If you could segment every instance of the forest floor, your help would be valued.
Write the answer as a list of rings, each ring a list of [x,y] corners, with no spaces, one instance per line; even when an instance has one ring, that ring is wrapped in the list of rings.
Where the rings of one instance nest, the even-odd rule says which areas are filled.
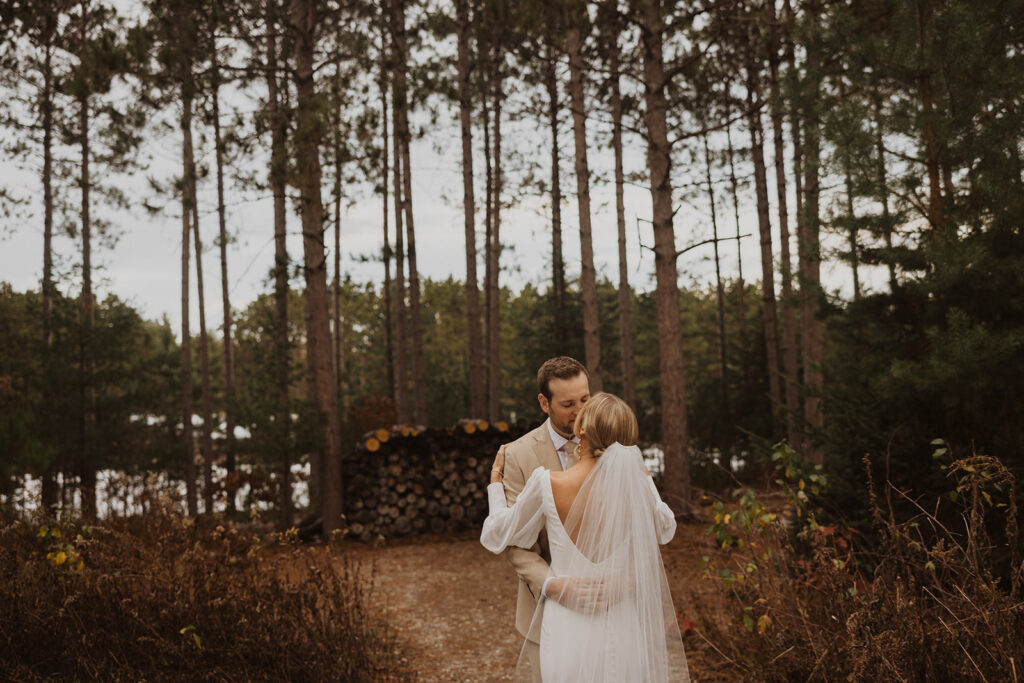
[[[523,639],[513,627],[517,584],[513,569],[503,557],[494,555],[480,546],[478,531],[452,535],[429,535],[390,540],[371,545],[345,541],[330,551],[357,561],[374,580],[370,601],[372,610],[382,612],[408,659],[408,665],[422,681],[510,681]],[[728,622],[729,614],[719,584],[701,578],[701,557],[715,546],[711,536],[706,534],[707,521],[680,523],[673,541],[662,549],[666,571],[677,611],[693,682],[706,683],[737,680],[737,675],[691,627],[690,619],[697,604],[703,613]]]

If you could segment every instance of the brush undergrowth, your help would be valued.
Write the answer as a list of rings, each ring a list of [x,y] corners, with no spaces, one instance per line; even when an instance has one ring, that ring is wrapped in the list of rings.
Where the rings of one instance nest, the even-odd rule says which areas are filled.
[[[201,528],[191,520],[163,509],[139,518],[116,520],[92,526],[69,520],[51,520],[30,524],[18,520],[0,528],[0,676],[12,680],[77,680],[360,681],[409,680],[412,676],[402,670],[402,657],[381,621],[369,613],[368,595],[373,579],[355,565],[297,545],[293,533],[262,538],[242,532],[234,525]]]
[[[727,625],[709,615],[698,614],[698,633],[748,681],[1024,681],[1024,607],[1021,592],[1023,573],[1013,476],[998,459],[978,454],[952,461],[944,447],[935,450],[950,478],[952,488],[940,499],[924,502],[886,482],[887,511],[881,508],[873,485],[870,492],[876,534],[872,540],[835,525],[819,524],[809,492],[828,486],[821,472],[802,464],[788,446],[780,443],[773,454],[788,502],[781,513],[770,511],[749,491],[740,492],[738,508],[718,507],[710,532],[717,538],[719,551],[704,557],[705,578],[722,582],[736,607],[736,617]],[[897,520],[895,508],[914,510],[905,519]],[[872,464],[866,455],[864,461],[870,485]]]

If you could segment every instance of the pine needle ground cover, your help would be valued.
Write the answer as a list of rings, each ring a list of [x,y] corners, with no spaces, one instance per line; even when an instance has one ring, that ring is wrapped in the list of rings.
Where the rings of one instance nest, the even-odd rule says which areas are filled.
[[[138,680],[297,681],[330,680],[361,681],[408,680],[412,677],[400,669],[401,656],[384,623],[368,615],[367,603],[373,578],[356,565],[298,545],[290,534],[260,537],[243,532],[233,525],[206,525],[162,511],[140,518],[113,520],[93,527],[74,522],[10,523],[0,529],[0,671],[10,680]]]

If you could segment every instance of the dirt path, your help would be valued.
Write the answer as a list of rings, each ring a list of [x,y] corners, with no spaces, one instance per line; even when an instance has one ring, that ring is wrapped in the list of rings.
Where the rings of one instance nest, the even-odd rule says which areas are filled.
[[[384,542],[376,547],[344,542],[340,550],[367,567],[374,566],[375,585],[373,593],[375,605],[383,610],[408,654],[410,667],[419,673],[421,681],[510,681],[522,641],[513,624],[516,590],[515,573],[503,557],[493,555],[480,546],[476,531],[453,536],[428,536]],[[680,524],[675,538],[662,552],[682,628],[695,600],[719,602],[713,585],[700,579],[700,558],[712,545],[705,533],[706,524]],[[683,635],[693,681],[703,683],[734,680],[722,667],[717,656],[691,631]]]

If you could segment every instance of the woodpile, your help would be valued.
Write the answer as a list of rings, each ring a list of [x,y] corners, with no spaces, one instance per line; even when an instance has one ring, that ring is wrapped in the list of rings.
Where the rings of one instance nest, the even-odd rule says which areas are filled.
[[[363,435],[351,458],[346,459],[343,470],[345,484],[344,505],[348,536],[366,542],[377,538],[426,533],[449,533],[480,527],[487,514],[486,489],[494,456],[499,445],[515,440],[528,430],[525,426],[510,427],[505,421],[491,424],[484,420],[462,420],[450,429],[440,429],[406,426],[374,430]]]

